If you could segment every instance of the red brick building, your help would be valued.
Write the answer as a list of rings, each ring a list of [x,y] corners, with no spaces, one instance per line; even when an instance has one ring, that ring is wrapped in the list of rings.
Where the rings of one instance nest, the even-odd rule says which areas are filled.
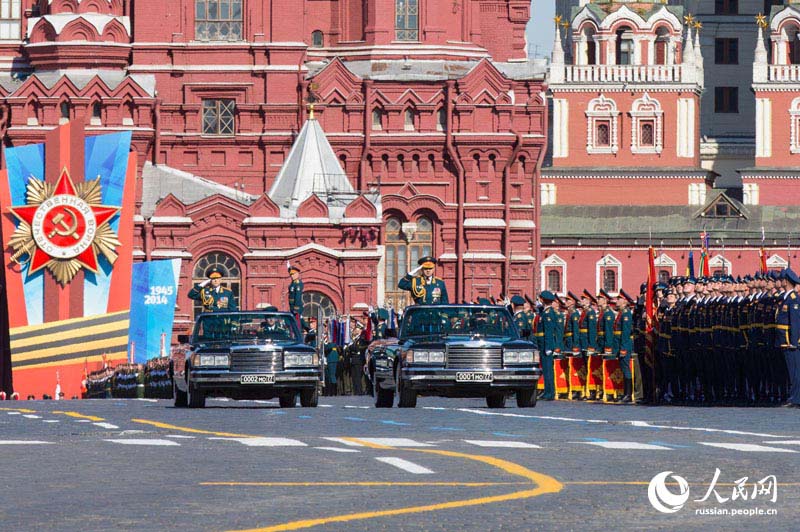
[[[757,270],[763,229],[771,268],[785,267],[792,252],[789,242],[798,217],[796,188],[787,176],[765,175],[765,169],[742,170],[741,175],[720,175],[700,167],[700,95],[704,87],[704,68],[699,36],[701,28],[682,7],[653,2],[597,1],[575,8],[566,28],[573,47],[565,51],[557,31],[549,80],[553,101],[550,156],[541,175],[541,242],[540,284],[558,292],[605,289],[613,294],[622,288],[634,295],[647,275],[647,247],[652,244],[657,249],[659,276],[684,275],[690,248],[695,249],[695,268],[699,268],[699,234],[705,230],[710,236],[711,271],[743,275]],[[781,116],[788,116],[791,99],[779,86],[788,87],[784,81],[754,85],[757,97],[767,90]],[[781,119],[773,137],[777,149],[775,164],[785,166],[790,162],[789,119]]]
[[[546,147],[547,112],[544,97],[544,65],[527,62],[524,35],[529,16],[529,0],[273,0],[257,2],[246,0],[21,0],[0,2],[1,134],[6,146],[43,141],[45,131],[66,120],[86,120],[89,133],[133,129],[133,143],[144,164],[139,170],[135,253],[137,260],[181,257],[184,262],[175,333],[192,317],[192,303],[184,294],[213,265],[221,266],[245,309],[270,304],[286,305],[286,261],[302,268],[310,311],[318,306],[353,312],[368,304],[401,303],[405,295],[396,291],[397,280],[420,255],[430,253],[442,259],[440,273],[454,299],[472,299],[480,295],[531,292],[539,243],[536,197],[539,170]],[[316,120],[308,119],[312,103]]]

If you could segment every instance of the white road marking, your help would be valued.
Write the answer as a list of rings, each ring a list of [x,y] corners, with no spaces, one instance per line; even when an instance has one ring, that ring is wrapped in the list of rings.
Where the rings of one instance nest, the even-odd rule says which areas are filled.
[[[674,450],[671,448],[658,445],[624,441],[606,441],[602,442],[570,442],[573,443],[578,443],[588,445],[594,445],[608,449],[627,450]]]
[[[77,423],[91,423],[91,420],[85,419],[78,419],[74,421]]]
[[[48,423],[58,423],[61,421],[59,420],[54,420],[46,419],[48,420],[43,420],[43,422]]]
[[[796,453],[797,451],[790,449],[785,449],[781,448],[764,446],[755,444],[725,443],[697,442],[702,445],[714,447],[749,452],[771,452],[792,453]]]
[[[158,402],[158,399],[144,398],[137,398],[134,400],[145,402]]]
[[[426,443],[418,442],[414,440],[406,438],[379,438],[359,437],[356,439],[369,443],[393,447],[432,447],[432,445]],[[362,447],[365,445],[344,438],[332,437],[324,437],[323,439],[343,444],[349,446]]]
[[[345,405],[344,408],[355,409],[371,409],[371,407],[367,406],[348,405]]]
[[[332,408],[333,406],[334,405],[326,404],[319,404],[318,407],[325,408]]]
[[[316,449],[329,451],[343,453],[358,453],[362,451],[360,451],[353,449],[342,448],[336,447],[313,447]]]
[[[195,436],[181,435],[167,435],[164,437],[179,439],[193,439],[197,438]]]
[[[434,471],[409,461],[395,457],[375,457],[376,460],[396,467],[413,474],[433,474]]]
[[[8,415],[21,415],[21,412],[7,412]]]
[[[170,440],[158,439],[107,439],[103,441],[126,445],[155,446],[179,446],[180,444],[176,442]]]
[[[760,437],[775,438],[787,437],[781,435],[762,433],[749,432],[729,429],[721,429],[702,427],[689,427],[662,425],[651,424],[645,421],[631,420],[632,421],[621,420],[613,422],[619,425],[629,425],[634,427],[663,429],[706,432],[711,433],[720,433]],[[598,419],[586,419],[565,417],[549,416],[543,416],[509,413],[495,412],[473,409],[463,408],[459,408],[455,410],[464,412],[488,416],[495,416],[536,419],[562,421],[588,423],[594,423],[607,424],[612,422],[608,420]]]
[[[429,410],[448,410],[448,408],[442,407],[432,407],[428,406],[426,407],[422,407],[422,409]]]
[[[41,419],[41,416],[36,415],[32,414],[27,414],[23,415],[23,417],[31,419]]]
[[[779,440],[777,441],[766,441],[763,443],[772,444],[795,445],[800,445],[800,440]]]
[[[495,441],[473,440],[463,440],[467,443],[481,447],[496,448],[542,448],[538,445],[523,442],[513,441]]]
[[[28,441],[22,440],[0,440],[0,445],[26,445],[53,444],[54,442],[39,441],[33,440]]]
[[[109,429],[118,429],[119,427],[115,425],[109,423],[103,422],[95,422],[94,425],[102,428]]]
[[[290,447],[307,446],[307,444],[297,440],[286,438],[258,437],[248,438],[210,437],[209,440],[220,440],[235,441],[243,444],[247,446],[260,447]]]

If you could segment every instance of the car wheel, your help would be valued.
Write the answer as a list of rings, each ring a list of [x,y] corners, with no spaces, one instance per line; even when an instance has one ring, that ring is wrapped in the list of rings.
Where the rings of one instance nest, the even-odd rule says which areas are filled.
[[[398,391],[399,399],[398,403],[398,407],[403,408],[415,408],[417,401],[417,393],[415,390],[409,389],[404,385],[402,379],[397,380],[399,389]]]
[[[300,403],[302,407],[318,407],[318,399],[319,395],[316,386],[314,389],[304,390],[300,391]]]
[[[536,387],[530,389],[522,390],[517,391],[516,396],[517,406],[520,408],[528,408],[536,406],[537,400]]]
[[[173,391],[174,407],[180,408],[187,407],[188,403],[187,393],[182,391],[178,388],[176,383],[173,378]]]
[[[296,395],[295,391],[290,393],[284,394],[279,396],[279,404],[281,408],[294,408],[296,405]]]
[[[489,408],[502,408],[505,406],[506,396],[505,394],[494,394],[486,397],[486,403]]]
[[[377,382],[375,385],[375,399],[376,397],[375,406],[378,408],[392,408],[394,399],[394,394],[393,390],[386,390],[380,387],[380,386]]]
[[[205,394],[203,391],[192,385],[191,381],[187,381],[187,399],[188,399],[187,403],[189,408],[204,408],[206,399]]]

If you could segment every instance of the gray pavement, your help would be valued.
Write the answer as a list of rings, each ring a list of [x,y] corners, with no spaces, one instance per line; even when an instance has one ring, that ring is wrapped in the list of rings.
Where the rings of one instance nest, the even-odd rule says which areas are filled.
[[[560,402],[540,403],[535,409],[486,409],[483,400],[421,398],[416,409],[374,409],[369,397],[321,398],[319,409],[280,409],[275,402],[209,400],[206,410],[175,409],[168,400],[0,401],[0,521],[6,530],[271,530],[613,530],[740,530],[745,529],[796,530],[800,495],[800,412],[794,409],[647,407]],[[671,475],[655,494],[657,504],[673,513],[661,513],[651,503],[647,491],[653,476],[669,471],[687,481],[688,493]],[[738,481],[748,497],[731,499]],[[778,484],[775,503],[769,488],[771,474]],[[703,502],[718,468],[716,487]]]

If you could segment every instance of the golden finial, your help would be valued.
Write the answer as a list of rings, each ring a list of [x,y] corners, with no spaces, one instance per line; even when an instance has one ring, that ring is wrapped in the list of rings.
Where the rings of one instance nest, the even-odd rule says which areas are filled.
[[[767,27],[767,20],[766,16],[762,13],[759,12],[755,17],[756,25],[763,29]]]
[[[693,23],[693,27],[697,30],[699,31],[702,27],[702,23],[697,20]]]
[[[693,25],[695,19],[693,15],[689,13],[690,14],[688,14],[684,16],[684,20],[687,25]]]
[[[556,15],[553,19],[556,25],[557,26],[561,25],[562,17],[559,13],[559,15]]]
[[[566,21],[561,22],[561,26],[566,30],[570,25],[570,23],[569,22],[565,20]]]
[[[309,103],[308,106],[309,113],[308,118],[309,120],[313,120],[315,119],[314,112],[314,103]]]

